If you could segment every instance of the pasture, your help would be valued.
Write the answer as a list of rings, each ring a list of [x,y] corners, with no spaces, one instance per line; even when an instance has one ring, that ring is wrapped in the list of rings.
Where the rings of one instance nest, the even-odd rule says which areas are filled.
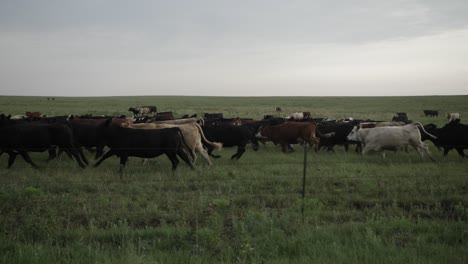
[[[120,180],[118,158],[110,158],[99,167],[82,169],[65,155],[46,164],[47,153],[33,153],[32,158],[42,168],[35,170],[19,157],[11,169],[6,169],[7,155],[0,156],[0,262],[7,263],[256,263],[468,263],[468,159],[461,159],[453,149],[445,159],[431,142],[426,141],[437,162],[421,161],[416,151],[387,153],[385,161],[378,153],[365,156],[356,155],[353,146],[347,154],[341,146],[335,146],[336,153],[307,151],[307,172],[303,215],[302,182],[304,153],[302,146],[296,146],[296,152],[283,154],[278,146],[271,144],[262,145],[256,153],[250,146],[240,160],[232,161],[228,158],[235,152],[235,148],[226,148],[219,152],[222,158],[213,160],[213,167],[206,166],[200,155],[193,171],[181,163],[174,175],[170,169],[170,161],[164,156],[144,162],[138,158],[130,158],[124,175]],[[0,101],[0,113],[23,114],[27,111],[39,111],[49,116],[74,114],[113,115],[129,115],[128,107],[142,105],[156,105],[159,111],[173,111],[175,116],[220,112],[226,117],[242,117],[260,119],[267,114],[276,115],[275,107],[281,107],[283,115],[297,111],[310,111],[313,117],[345,118],[349,117],[389,121],[396,112],[406,112],[411,120],[441,126],[446,123],[445,112],[460,112],[462,124],[468,115],[468,96],[384,97],[175,97],[168,96],[71,98],[56,97],[53,102],[44,97],[2,97]],[[439,110],[439,118],[424,117],[423,109]],[[87,153],[90,161],[93,154]]]

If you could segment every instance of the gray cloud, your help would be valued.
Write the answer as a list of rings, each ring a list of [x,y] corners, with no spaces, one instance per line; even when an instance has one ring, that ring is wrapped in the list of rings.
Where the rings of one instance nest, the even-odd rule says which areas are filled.
[[[394,93],[417,94],[460,93],[468,83],[467,75],[468,17],[468,4],[463,1],[299,1],[119,1],[92,0],[76,1],[34,1],[9,0],[0,2],[0,94],[112,95],[135,94],[272,95],[352,95],[357,89],[362,94],[390,94],[389,88],[380,90],[371,87],[396,87]],[[449,83],[449,90],[439,91],[434,87]]]

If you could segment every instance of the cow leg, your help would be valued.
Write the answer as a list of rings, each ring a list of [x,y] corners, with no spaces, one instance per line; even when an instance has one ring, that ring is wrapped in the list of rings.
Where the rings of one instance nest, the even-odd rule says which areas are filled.
[[[404,148],[406,153],[409,153],[408,145],[406,145],[405,148]]]
[[[37,169],[39,168],[32,160],[27,152],[22,150],[23,151],[18,151],[18,152],[25,161],[31,164],[33,168]]]
[[[126,153],[122,153],[120,156],[120,165],[119,169],[120,179],[122,180],[123,175],[123,171],[128,159],[128,154]]]
[[[245,148],[245,144],[244,146],[238,146],[237,151],[233,156],[232,154],[231,160],[235,159],[237,160],[241,159],[240,158],[246,150]]]
[[[172,164],[172,171],[175,171],[178,165],[179,161],[177,157],[177,153],[170,151],[165,153],[167,157],[168,157]],[[186,155],[185,152],[184,155]]]
[[[114,150],[113,149],[109,149],[93,166],[94,167],[98,167],[103,161],[112,156],[116,154]]]
[[[209,156],[205,149],[201,146],[199,146],[201,145],[197,146],[197,150],[204,159],[208,164],[208,165],[212,166],[211,159],[210,161]]]
[[[46,161],[48,162],[56,158],[57,157],[56,148],[55,146],[50,148],[49,147],[48,152],[49,156],[47,160]]]
[[[453,148],[450,147],[444,147],[444,155],[443,153],[444,157],[447,156],[448,152]]]
[[[355,152],[358,153],[362,153],[362,144],[361,143],[357,143],[356,145]]]
[[[287,143],[281,142],[280,143],[282,150],[283,153],[293,152],[295,151],[292,145]]]
[[[464,150],[463,148],[456,148],[456,150],[460,156],[464,158],[465,157]]]
[[[181,148],[177,151],[177,155],[192,169],[195,169],[193,165],[185,151]],[[175,170],[179,161],[178,160],[176,156],[177,163],[175,167],[173,162],[173,168],[171,169]]]
[[[258,151],[259,149],[259,144],[257,140],[253,140],[255,141],[252,141],[252,147],[254,151]]]
[[[194,165],[197,159],[197,156],[195,152],[195,149],[192,149],[187,151],[191,152],[190,153],[190,157],[191,155],[192,161],[191,161]],[[204,148],[202,147],[201,147],[202,149]]]
[[[82,148],[78,148],[77,150],[82,161],[87,165],[89,165],[89,162],[86,157],[84,153]]]
[[[368,153],[369,151],[374,149],[375,150],[373,146],[369,144],[367,144],[363,149],[361,152],[361,155],[364,155]]]
[[[95,160],[96,160],[103,155],[104,151],[104,146],[98,146],[96,147]]]
[[[285,153],[289,152],[288,151],[288,144],[282,143],[281,144],[282,152]]]
[[[83,162],[80,157],[80,153],[79,152],[76,148],[72,146],[67,146],[69,147],[63,148],[64,151],[70,155],[76,160],[78,164],[81,168],[85,168],[86,166]]]
[[[59,147],[59,152],[58,150],[57,156],[60,156],[64,151],[70,159],[74,159],[73,158],[71,154],[67,149],[63,149],[62,147]]]
[[[11,168],[11,167],[13,164],[18,154],[18,153],[11,151],[7,151],[7,153],[9,156],[8,163],[8,167],[6,168]]]
[[[207,147],[208,151],[207,151],[209,155],[216,159],[221,158],[221,156],[220,155],[214,154],[212,153],[214,149],[215,148],[210,145],[205,146]]]
[[[87,147],[85,148],[88,152],[93,153],[95,153],[97,151],[95,150],[91,147]]]
[[[415,146],[415,148],[418,152],[422,160],[424,160],[424,152],[432,161],[436,161],[435,160],[430,153],[427,145],[423,143],[421,145],[417,146]]]

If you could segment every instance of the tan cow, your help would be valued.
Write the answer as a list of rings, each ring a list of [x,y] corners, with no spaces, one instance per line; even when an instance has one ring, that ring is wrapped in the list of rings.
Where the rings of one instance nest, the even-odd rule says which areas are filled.
[[[187,123],[183,124],[172,124],[150,123],[132,123],[128,121],[120,125],[123,127],[138,129],[162,129],[167,128],[178,127],[181,131],[186,143],[188,148],[187,150],[192,157],[194,164],[197,157],[195,151],[199,152],[209,165],[212,165],[211,161],[208,154],[203,147],[203,143],[212,146],[216,150],[222,150],[222,143],[211,142],[207,140],[200,125],[194,122]]]
[[[154,121],[151,123],[160,124],[179,124],[196,123],[201,123],[203,126],[204,120],[201,118],[186,118],[182,119],[167,120],[161,121]]]

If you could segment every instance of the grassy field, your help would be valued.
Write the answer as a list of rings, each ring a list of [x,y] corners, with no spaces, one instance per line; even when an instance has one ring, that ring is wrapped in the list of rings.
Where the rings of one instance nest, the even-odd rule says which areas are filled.
[[[389,153],[384,161],[380,155],[361,156],[337,146],[335,153],[307,151],[306,196],[302,201],[303,149],[297,145],[295,153],[283,154],[278,146],[267,144],[255,153],[250,147],[239,161],[228,160],[236,149],[228,148],[221,150],[222,159],[213,160],[214,165],[209,168],[199,156],[194,172],[182,163],[174,175],[170,170],[170,163],[165,156],[150,160],[144,164],[141,159],[131,157],[121,181],[118,171],[118,158],[110,158],[98,168],[81,169],[65,156],[46,164],[47,153],[36,153],[31,156],[42,168],[36,171],[19,158],[10,170],[6,170],[7,155],[0,156],[0,263],[267,263],[468,263],[468,160],[460,158],[454,150],[445,158],[430,142],[426,142],[437,161],[421,161],[414,149],[409,152]],[[0,113],[22,114],[26,111],[41,111],[49,116],[73,114],[127,114],[130,106],[157,104],[159,111],[174,111],[176,116],[209,112],[222,112],[227,117],[261,118],[266,114],[276,114],[274,108],[279,105],[285,113],[296,111],[310,111],[314,117],[344,118],[350,116],[363,119],[390,120],[395,112],[407,112],[410,119],[425,124],[432,122],[440,126],[446,123],[444,112],[460,112],[462,119],[468,115],[468,96],[400,97],[234,97],[147,97],[56,98],[53,102],[45,97],[0,97]],[[440,110],[441,116],[434,118],[424,117],[422,109]]]

